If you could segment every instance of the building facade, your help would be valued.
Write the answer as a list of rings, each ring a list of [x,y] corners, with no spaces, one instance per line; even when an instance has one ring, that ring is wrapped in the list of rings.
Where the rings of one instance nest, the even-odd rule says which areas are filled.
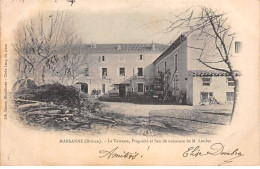
[[[189,37],[181,35],[169,46],[161,44],[97,44],[93,44],[83,47],[88,54],[85,58],[87,63],[83,69],[83,75],[78,80],[76,85],[81,91],[91,95],[102,95],[123,97],[144,95],[146,91],[154,90],[154,86],[157,78],[163,74],[166,82],[162,90],[164,95],[170,92],[173,102],[182,103],[192,105],[215,103],[231,103],[234,99],[234,83],[231,78],[224,73],[211,70],[196,60],[200,54],[198,51],[190,47],[198,42]],[[238,42],[235,42],[232,48],[235,53],[239,53]],[[221,63],[214,66],[224,67]]]
[[[170,72],[170,77],[168,81],[169,90],[172,91],[172,95],[176,98],[176,102],[179,102],[191,105],[208,104],[212,103],[219,104],[217,103],[223,104],[232,102],[234,99],[234,83],[231,78],[225,73],[217,71],[214,71],[205,66],[197,61],[196,58],[199,58],[200,54],[197,50],[190,46],[196,46],[196,42],[191,38],[181,35],[172,45],[153,62],[158,76],[161,72],[163,73]],[[232,60],[232,64],[236,56],[240,51],[240,42],[236,41],[231,49],[234,54]],[[213,66],[217,67],[224,67],[225,65],[219,63]],[[236,74],[238,77],[239,73]]]
[[[83,70],[83,75],[77,81],[76,86],[82,91],[88,94],[95,95],[102,95],[106,94],[110,96],[119,96],[123,97],[131,95],[143,95],[145,91],[145,86],[153,83],[154,73],[154,68],[153,61],[162,53],[167,49],[168,45],[158,44],[153,43],[151,44],[93,44],[85,47],[86,53],[88,53],[86,59],[86,66],[82,68]]]
[[[232,103],[234,100],[234,83],[231,77],[227,76],[225,73],[216,71],[208,70],[194,70],[192,71],[188,71],[187,86],[187,104],[191,105],[208,104],[211,102],[212,104],[216,104],[221,103],[219,104]]]

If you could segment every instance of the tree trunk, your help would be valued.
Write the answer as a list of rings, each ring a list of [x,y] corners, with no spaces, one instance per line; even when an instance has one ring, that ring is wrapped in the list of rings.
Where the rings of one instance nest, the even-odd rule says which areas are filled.
[[[237,99],[238,87],[238,80],[234,80],[234,98],[232,110],[230,121],[230,123],[231,123],[235,112]]]
[[[41,74],[43,84],[45,84],[45,68],[47,67],[43,66],[43,68]]]
[[[43,79],[44,75],[43,76],[44,72],[43,73],[44,69],[44,66],[43,66],[40,64],[39,64],[35,66],[33,70],[33,73],[34,81],[36,85],[40,85],[44,83]]]

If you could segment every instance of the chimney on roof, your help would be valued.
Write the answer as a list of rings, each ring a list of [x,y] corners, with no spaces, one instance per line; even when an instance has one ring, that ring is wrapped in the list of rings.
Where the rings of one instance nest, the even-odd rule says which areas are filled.
[[[152,48],[151,48],[153,52],[155,49],[155,45],[153,41],[152,42]]]
[[[91,48],[96,48],[96,44],[92,42],[91,43]]]
[[[116,50],[121,50],[121,45],[117,45],[116,48]]]

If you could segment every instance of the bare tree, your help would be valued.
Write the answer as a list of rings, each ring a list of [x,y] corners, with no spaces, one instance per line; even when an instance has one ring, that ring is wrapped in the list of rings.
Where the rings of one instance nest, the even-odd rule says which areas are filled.
[[[58,62],[58,50],[59,46],[65,42],[74,38],[72,34],[67,34],[68,31],[73,32],[71,19],[68,15],[63,12],[58,11],[47,15],[46,12],[44,16],[41,12],[38,17],[32,18],[28,20],[23,22],[19,27],[15,34],[16,42],[14,46],[14,49],[19,56],[19,61],[21,76],[27,78],[32,76],[35,84],[41,84],[45,83],[45,75],[46,69],[49,69]]]
[[[199,53],[196,59],[198,62],[207,67],[214,70],[223,72],[230,76],[234,82],[234,99],[231,117],[230,121],[231,123],[235,110],[237,97],[238,87],[238,82],[237,78],[238,72],[234,70],[232,64],[230,60],[232,56],[231,48],[236,34],[232,32],[231,28],[227,23],[228,19],[225,14],[217,12],[210,8],[202,7],[197,8],[190,8],[180,14],[175,16],[174,20],[166,20],[170,25],[165,29],[166,33],[180,31],[184,32],[184,35],[188,36],[196,42],[190,46],[186,46],[195,50]]]
[[[69,43],[67,43],[62,46],[62,50],[60,54],[59,60],[54,69],[52,69],[52,77],[54,77],[54,79],[53,80],[64,85],[74,85],[77,80],[85,73],[83,68],[87,65],[86,59],[87,52],[83,50],[85,48],[77,38],[74,39],[78,41],[74,43],[74,40],[66,41]]]

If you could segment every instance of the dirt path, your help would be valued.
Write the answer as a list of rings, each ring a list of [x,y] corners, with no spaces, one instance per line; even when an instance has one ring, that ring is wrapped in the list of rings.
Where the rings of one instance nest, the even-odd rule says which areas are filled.
[[[180,105],[152,105],[138,104],[119,102],[102,102],[110,107],[108,107],[106,109],[114,112],[124,114],[130,116],[143,116],[148,117],[150,112],[154,110],[160,111],[165,110],[174,109],[178,109],[180,110],[184,108],[185,109],[192,109],[192,106]]]
[[[148,105],[127,103],[111,102],[102,102],[109,106],[106,109],[106,111],[110,111],[132,117],[132,119],[140,118],[140,116],[144,117],[148,120],[144,126],[151,126],[155,131],[156,127],[161,132],[171,133],[171,131],[177,130],[181,131],[180,133],[190,132],[193,133],[205,133],[212,134],[218,131],[218,129],[224,127],[229,124],[231,109],[231,105],[220,105],[198,106],[174,105]]]
[[[130,116],[143,116],[147,117],[151,115],[156,115],[171,116],[172,114],[181,113],[179,114],[184,113],[201,112],[213,114],[222,114],[226,115],[231,113],[231,111],[232,105],[216,105],[198,106],[178,105],[153,105],[137,104],[121,102],[101,102],[109,106],[105,109],[117,113],[124,114]]]
[[[49,129],[64,130],[77,130],[88,131],[92,133],[102,133],[112,131],[128,134],[148,135],[175,134],[181,135],[186,134],[213,134],[220,128],[226,125],[230,115],[223,113],[218,115],[217,113],[220,109],[211,109],[207,108],[201,109],[190,106],[176,105],[142,105],[127,103],[104,103],[109,106],[99,112],[93,113],[86,111],[80,112],[75,109],[70,109],[65,106],[49,103],[29,101],[17,101],[18,105],[17,109],[20,115],[20,119],[27,125]],[[210,109],[213,113],[209,113]],[[221,109],[223,111],[226,109]]]

